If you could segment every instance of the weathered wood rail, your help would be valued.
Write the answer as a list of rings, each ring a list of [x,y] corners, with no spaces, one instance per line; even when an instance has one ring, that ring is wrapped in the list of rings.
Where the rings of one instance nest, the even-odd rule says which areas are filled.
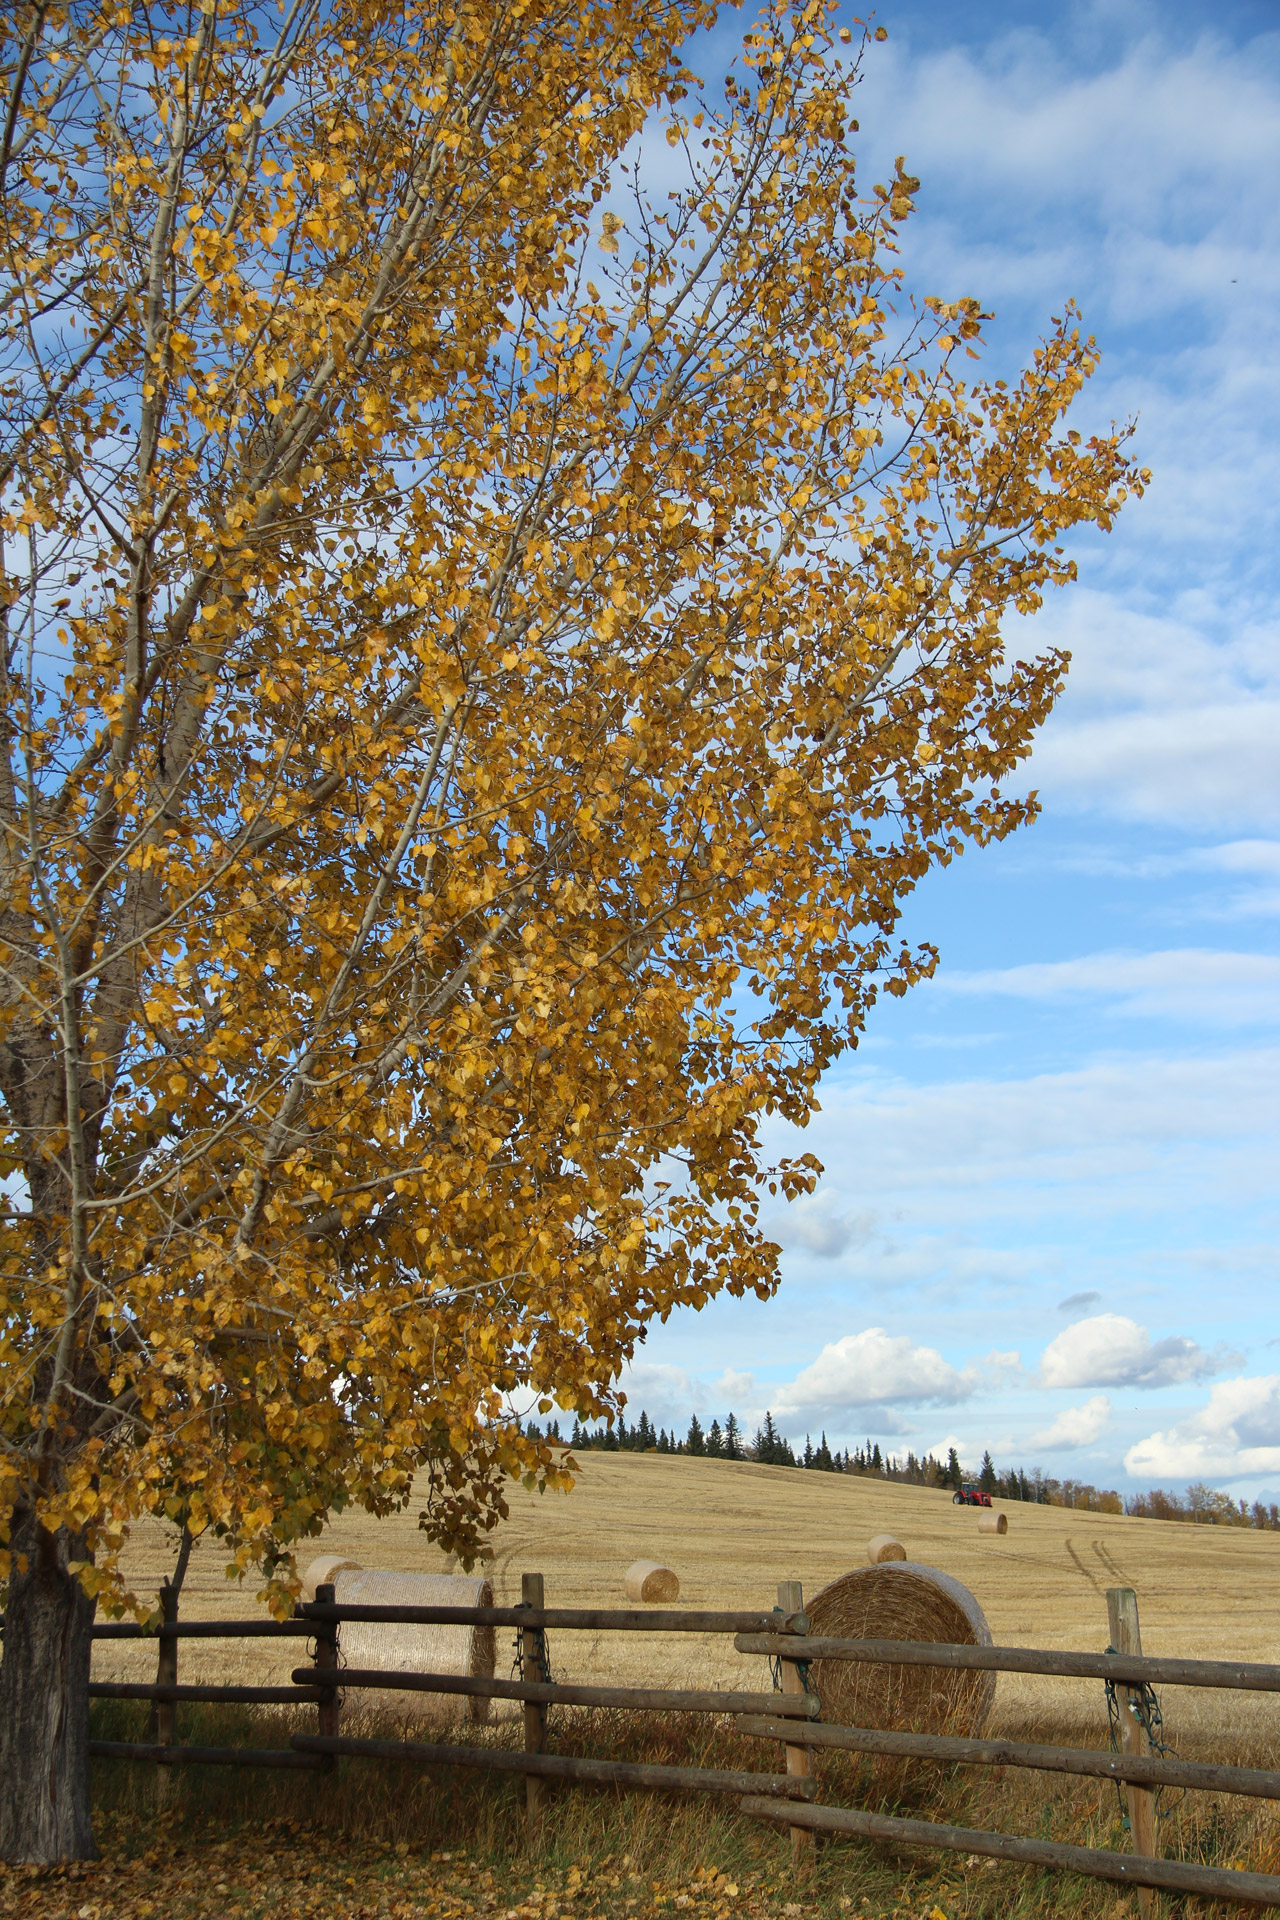
[[[525,1575],[521,1607],[340,1606],[329,1587],[287,1621],[180,1622],[168,1600],[156,1627],[104,1622],[94,1634],[102,1640],[155,1640],[164,1669],[156,1682],[93,1682],[94,1697],[149,1700],[166,1718],[162,1740],[90,1742],[93,1755],[173,1766],[211,1764],[323,1771],[345,1760],[371,1759],[470,1768],[525,1777],[529,1817],[543,1817],[549,1783],[736,1796],[744,1813],[790,1830],[794,1860],[803,1867],[818,1836],[857,1838],[1029,1864],[1133,1886],[1148,1913],[1154,1889],[1249,1905],[1280,1907],[1280,1877],[1157,1858],[1152,1793],[1163,1786],[1280,1801],[1280,1772],[1182,1760],[1149,1751],[1138,1708],[1152,1684],[1280,1693],[1280,1665],[1142,1656],[1133,1593],[1120,1588],[1108,1596],[1112,1630],[1125,1650],[1103,1653],[811,1636],[798,1582],[779,1585],[779,1607],[770,1612],[714,1612],[684,1609],[569,1609],[544,1606],[541,1576]],[[1000,1739],[967,1739],[897,1730],[823,1724],[820,1697],[803,1679],[812,1663],[829,1659],[1104,1681],[1138,1728],[1121,1721],[1121,1751],[1088,1750]],[[731,1635],[737,1651],[780,1662],[781,1691],[633,1687],[340,1666],[340,1632],[346,1621],[513,1628],[519,1637],[524,1672],[545,1672],[546,1631]],[[966,1766],[1008,1766],[1114,1781],[1129,1795],[1135,1849],[1124,1853],[818,1804],[810,1757],[820,1750],[837,1750]],[[548,1711],[556,1706],[731,1715],[744,1735],[781,1745],[787,1770],[774,1773],[603,1760],[545,1751]],[[344,1694],[385,1691],[518,1701],[524,1707],[524,1748],[346,1737],[338,1731]],[[313,1660],[293,1669],[288,1686],[182,1685],[175,1679],[178,1644],[186,1639],[311,1639]],[[293,1732],[282,1749],[183,1746],[171,1737],[177,1704],[194,1701],[305,1706],[318,1713],[316,1733]]]

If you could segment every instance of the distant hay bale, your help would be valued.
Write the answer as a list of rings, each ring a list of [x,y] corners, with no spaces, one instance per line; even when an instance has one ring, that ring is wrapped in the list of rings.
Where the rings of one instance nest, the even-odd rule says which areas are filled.
[[[302,1597],[307,1603],[314,1602],[317,1586],[334,1582],[340,1572],[360,1570],[360,1563],[337,1554],[325,1554],[312,1559],[302,1576]]]
[[[495,1670],[495,1640],[493,1627],[393,1624],[347,1620],[340,1624],[341,1664],[354,1668],[461,1674],[491,1678]],[[336,1601],[341,1605],[474,1607],[494,1605],[491,1582],[482,1578],[354,1568],[336,1574]],[[373,1715],[393,1714],[398,1718],[453,1720],[462,1717],[479,1724],[490,1719],[490,1698],[379,1689],[348,1694],[345,1707]]]
[[[672,1569],[653,1561],[636,1561],[627,1570],[624,1581],[626,1597],[633,1602],[648,1603],[670,1603],[679,1598],[680,1587],[678,1576]]]
[[[1008,1531],[1008,1517],[1006,1513],[992,1510],[985,1510],[980,1513],[978,1521],[978,1532],[982,1534],[997,1535],[1005,1535]]]
[[[873,1566],[889,1562],[904,1562],[908,1557],[904,1546],[893,1536],[886,1534],[877,1534],[868,1542],[868,1563]]]
[[[903,1640],[991,1646],[988,1624],[974,1595],[954,1578],[935,1568],[905,1560],[858,1569],[836,1579],[805,1605],[813,1636]],[[821,1699],[823,1719],[848,1725],[975,1737],[981,1733],[994,1699],[995,1673],[821,1659],[811,1669],[811,1683]]]

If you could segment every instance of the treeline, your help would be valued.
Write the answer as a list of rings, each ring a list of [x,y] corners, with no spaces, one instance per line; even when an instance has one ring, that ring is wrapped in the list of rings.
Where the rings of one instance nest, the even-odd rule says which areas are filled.
[[[816,1444],[808,1434],[801,1449],[781,1433],[768,1410],[752,1438],[746,1438],[735,1413],[730,1410],[723,1423],[716,1416],[705,1429],[695,1414],[684,1436],[654,1425],[644,1409],[630,1427],[622,1413],[608,1426],[584,1426],[575,1418],[571,1432],[562,1432],[558,1419],[543,1429],[531,1420],[526,1431],[571,1446],[574,1450],[631,1451],[729,1459],[839,1473],[874,1476],[918,1485],[958,1487],[964,1478],[954,1448],[946,1464],[930,1454],[920,1457],[909,1451],[903,1459],[883,1453],[878,1443],[868,1438],[864,1448],[831,1448],[824,1431]],[[1014,1498],[1024,1498],[1013,1475]]]
[[[1229,1494],[1200,1482],[1188,1486],[1183,1496],[1160,1489],[1128,1496],[1072,1478],[1057,1479],[1039,1469],[999,1471],[987,1449],[977,1475],[966,1475],[953,1446],[944,1463],[931,1453],[918,1457],[909,1449],[904,1458],[887,1454],[869,1437],[862,1448],[831,1449],[824,1431],[815,1445],[808,1434],[802,1449],[781,1433],[768,1410],[752,1438],[746,1439],[732,1410],[722,1423],[716,1416],[705,1430],[695,1414],[684,1436],[653,1425],[644,1409],[630,1427],[622,1413],[608,1426],[584,1426],[575,1418],[571,1432],[563,1434],[558,1419],[543,1429],[531,1420],[526,1430],[580,1450],[633,1451],[728,1459],[879,1478],[902,1483],[955,1490],[974,1483],[994,1497],[1100,1513],[1280,1531],[1280,1508],[1274,1503],[1235,1501]]]

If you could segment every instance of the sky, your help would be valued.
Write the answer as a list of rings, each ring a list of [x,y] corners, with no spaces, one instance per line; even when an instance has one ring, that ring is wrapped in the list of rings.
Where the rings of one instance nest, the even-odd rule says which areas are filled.
[[[875,15],[890,37],[869,51],[858,103],[861,178],[870,186],[899,152],[923,183],[902,241],[908,284],[918,292],[976,295],[989,311],[984,372],[1012,379],[1066,299],[1077,301],[1104,357],[1072,423],[1084,430],[1137,416],[1136,453],[1154,479],[1109,535],[1078,540],[1079,583],[1051,600],[1020,644],[1070,646],[1070,681],[1027,770],[1044,810],[1034,827],[930,877],[913,898],[904,931],[942,949],[936,981],[875,1009],[860,1049],[823,1082],[822,1111],[804,1136],[771,1135],[771,1147],[815,1151],[827,1169],[816,1194],[767,1220],[783,1249],[783,1286],[771,1303],[722,1301],[654,1327],[624,1381],[630,1412],[679,1426],[733,1409],[750,1426],[767,1405],[792,1439],[874,1440],[895,1453],[944,1449],[1126,1490],[1206,1480],[1241,1497],[1280,1500],[1280,1094],[1280,562],[1276,540],[1280,486],[1280,13],[1273,4],[1068,4],[889,0]]]

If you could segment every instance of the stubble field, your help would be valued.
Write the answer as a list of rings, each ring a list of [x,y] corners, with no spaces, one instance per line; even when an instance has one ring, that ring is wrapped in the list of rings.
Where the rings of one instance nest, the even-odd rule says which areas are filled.
[[[947,1493],[874,1480],[678,1456],[588,1453],[572,1494],[536,1495],[512,1488],[510,1516],[493,1537],[492,1581],[499,1604],[518,1600],[523,1571],[544,1573],[548,1605],[623,1605],[624,1568],[635,1558],[661,1559],[681,1576],[681,1605],[711,1608],[771,1608],[780,1579],[799,1579],[807,1595],[866,1560],[866,1540],[879,1531],[896,1534],[911,1558],[943,1568],[976,1593],[997,1643],[1100,1650],[1107,1644],[1106,1588],[1124,1584],[1137,1590],[1146,1652],[1263,1661],[1280,1659],[1276,1595],[1280,1566],[1280,1534],[1159,1522],[997,1501],[1010,1518],[1007,1536],[979,1535],[975,1510],[953,1506]],[[729,1639],[581,1634],[556,1636],[557,1677],[631,1683],[760,1686],[763,1662],[735,1654]],[[993,1725],[1003,1731],[1055,1727],[1071,1739],[1106,1735],[1102,1690],[1096,1683],[1000,1677]],[[1164,1710],[1175,1730],[1196,1746],[1222,1728],[1234,1750],[1269,1748],[1280,1722],[1269,1697],[1168,1689]],[[368,1567],[441,1572],[450,1566],[419,1531],[414,1502],[403,1514],[377,1522],[360,1513],[344,1516],[315,1543],[315,1552],[339,1552]],[[183,1679],[283,1678],[294,1656],[267,1643],[184,1643]],[[181,1606],[185,1617],[250,1617],[262,1612],[251,1585],[227,1583],[212,1541],[194,1553]],[[173,1536],[152,1528],[137,1536],[126,1565],[139,1595],[153,1591],[172,1563]],[[154,1658],[151,1650],[101,1642],[95,1654],[95,1678],[144,1678]]]
[[[793,1871],[786,1840],[749,1822],[730,1801],[563,1788],[544,1823],[528,1828],[519,1785],[482,1772],[358,1760],[329,1777],[192,1766],[159,1783],[148,1769],[106,1759],[94,1764],[101,1864],[46,1884],[0,1874],[0,1912],[27,1920],[127,1920],[161,1910],[177,1920],[647,1920],[813,1920],[1129,1920],[1134,1896],[1070,1876],[877,1844],[829,1846],[804,1876]],[[622,1574],[633,1558],[663,1559],[680,1573],[682,1604],[712,1608],[770,1608],[780,1579],[799,1580],[810,1597],[832,1577],[864,1563],[870,1535],[894,1532],[914,1559],[941,1567],[973,1589],[998,1642],[1099,1650],[1107,1643],[1105,1589],[1118,1584],[1137,1589],[1147,1652],[1274,1661],[1280,1653],[1275,1607],[1280,1535],[1157,1523],[1008,1503],[1008,1536],[979,1535],[976,1514],[935,1491],[745,1463],[588,1453],[572,1495],[511,1494],[511,1516],[494,1538],[493,1584],[500,1602],[519,1599],[521,1572],[542,1572],[550,1605],[623,1605]],[[1108,1783],[1007,1768],[883,1767],[829,1754],[816,1762],[825,1803],[878,1806],[935,1821],[1128,1850],[1115,1791]],[[556,1678],[767,1688],[765,1662],[734,1654],[731,1639],[558,1633],[550,1648]],[[672,1764],[767,1768],[773,1751],[713,1717],[555,1710],[549,1739],[561,1751]],[[1168,1857],[1277,1872],[1280,1844],[1273,1802],[1175,1794],[1161,1807],[1160,1850]],[[1275,1767],[1280,1719],[1270,1696],[1162,1688],[1168,1738],[1183,1757]],[[1079,1745],[1106,1745],[1108,1723],[1100,1684],[1001,1676],[988,1732]],[[388,1522],[347,1515],[314,1544],[372,1567],[440,1572],[448,1565],[417,1529],[414,1505]],[[196,1744],[281,1745],[293,1723],[314,1727],[314,1709],[179,1708],[179,1738]],[[284,1680],[303,1645],[181,1642],[181,1680]],[[252,1586],[227,1583],[212,1543],[195,1552],[181,1606],[185,1618],[260,1615]],[[172,1564],[174,1541],[157,1527],[138,1534],[128,1567],[139,1596],[152,1593]],[[99,1642],[94,1671],[99,1678],[152,1678],[154,1646]],[[145,1707],[105,1700],[94,1704],[100,1738],[140,1738]],[[491,1725],[442,1736],[483,1744],[518,1745],[522,1730],[506,1711]],[[349,1694],[343,1724],[357,1732],[369,1710]],[[1188,1900],[1177,1911],[1225,1917],[1226,1908]],[[498,1635],[498,1673],[509,1670],[510,1638]]]

